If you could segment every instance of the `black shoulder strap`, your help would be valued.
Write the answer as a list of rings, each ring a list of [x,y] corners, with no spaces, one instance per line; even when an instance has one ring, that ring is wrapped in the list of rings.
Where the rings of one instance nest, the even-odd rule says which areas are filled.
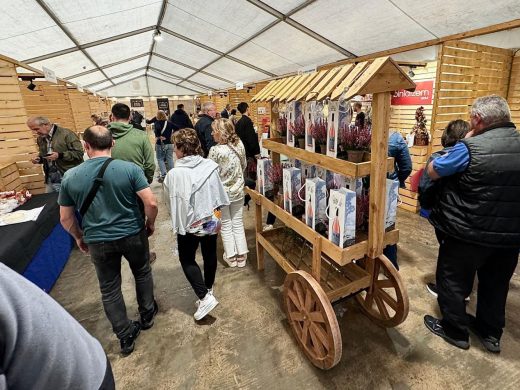
[[[80,215],[83,217],[86,213],[97,193],[99,188],[102,185],[104,173],[107,167],[113,159],[109,157],[103,164],[100,169],[96,178],[90,190],[79,211]]]

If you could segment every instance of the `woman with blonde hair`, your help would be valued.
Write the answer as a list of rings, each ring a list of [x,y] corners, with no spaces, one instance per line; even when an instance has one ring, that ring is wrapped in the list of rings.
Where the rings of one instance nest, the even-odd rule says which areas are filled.
[[[164,111],[158,110],[156,116],[156,120],[154,123],[154,132],[156,140],[155,151],[156,149],[156,155],[160,171],[160,175],[158,179],[159,183],[162,183],[168,171],[173,168],[174,161],[173,160],[173,146],[171,142],[172,133],[180,128],[178,126],[168,121],[168,119]]]
[[[246,158],[244,146],[236,133],[232,122],[228,119],[221,118],[212,122],[212,136],[217,144],[211,148],[209,153],[208,158],[216,162],[219,167],[218,171],[222,182],[229,198],[230,204],[222,208],[222,239],[224,247],[224,258],[231,267],[245,267],[248,250],[243,221],[244,176],[243,173],[246,167]]]
[[[217,234],[220,228],[219,209],[229,205],[229,200],[218,173],[218,166],[215,162],[202,157],[202,149],[196,131],[192,129],[183,129],[174,133],[172,139],[177,159],[175,167],[168,172],[164,181],[164,188],[168,201],[173,229],[177,236],[179,259],[183,270],[194,291],[199,299],[197,303],[198,308],[194,315],[195,320],[200,320],[219,304],[213,293],[213,287],[217,266],[216,250]],[[200,243],[204,266],[204,277],[195,259],[197,249]]]

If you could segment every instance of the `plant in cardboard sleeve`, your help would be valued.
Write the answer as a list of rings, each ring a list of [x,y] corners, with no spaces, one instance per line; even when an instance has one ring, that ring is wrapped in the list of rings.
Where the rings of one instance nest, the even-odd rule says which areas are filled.
[[[281,164],[279,163],[273,163],[267,173],[269,180],[273,183],[273,187],[272,194],[265,195],[269,198],[275,199],[277,195],[278,195],[280,187],[282,186],[283,176],[283,168]]]
[[[319,118],[313,123],[311,131],[312,136],[315,140],[322,150],[322,153],[325,154],[327,149],[325,149],[327,138],[327,118]]]
[[[304,115],[302,114],[295,119],[293,123],[289,123],[288,127],[288,131],[294,136],[295,140],[297,140],[300,148],[305,148],[305,138],[304,140],[305,132],[305,122]]]
[[[412,133],[414,136],[414,145],[419,146],[424,146],[428,145],[429,141],[429,134],[426,126],[427,122],[424,112],[424,107],[420,106],[415,113],[415,117],[416,123],[412,129]]]

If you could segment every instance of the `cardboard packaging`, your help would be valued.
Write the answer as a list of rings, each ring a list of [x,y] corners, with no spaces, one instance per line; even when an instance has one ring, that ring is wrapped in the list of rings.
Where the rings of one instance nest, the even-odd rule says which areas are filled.
[[[326,150],[327,156],[333,157],[337,157],[338,135],[338,126],[339,122],[338,113],[338,101],[330,101],[328,105],[328,124],[327,135]]]
[[[300,164],[300,168],[302,172],[302,184],[308,178],[312,178],[316,177],[316,166],[309,164],[306,163],[302,161]]]
[[[363,191],[363,183],[362,178],[357,178],[345,177],[345,188],[356,192],[356,196],[361,196]]]
[[[310,179],[306,179],[305,186],[306,190],[305,199],[305,220],[307,225],[315,230],[317,222],[326,220],[326,196],[327,194],[325,181],[317,177]]]
[[[296,118],[303,115],[302,107],[302,103],[298,101],[294,101],[287,104],[287,145],[290,146],[295,147],[296,141],[295,137],[289,129],[293,127],[295,123]]]
[[[283,186],[284,210],[291,213],[294,206],[301,203],[298,194],[301,188],[301,170],[297,168],[288,168],[283,170]]]
[[[399,185],[399,180],[386,179],[386,202],[385,225],[385,229],[396,227],[395,226],[397,210],[398,197]]]
[[[315,121],[315,113],[314,115],[316,105],[316,101],[312,101],[305,104],[305,149],[311,152],[315,152],[315,140],[312,135],[313,124]]]
[[[345,187],[345,176],[342,175],[328,170],[326,172],[326,182],[327,188],[328,190],[333,189],[338,189],[344,187]]]
[[[339,189],[333,189],[330,191],[329,208],[329,240],[340,247],[344,248],[355,243],[356,222],[356,192],[343,188]]]
[[[258,190],[261,194],[265,196],[267,191],[273,190],[273,184],[269,176],[270,171],[272,166],[272,159],[257,159],[257,186]]]

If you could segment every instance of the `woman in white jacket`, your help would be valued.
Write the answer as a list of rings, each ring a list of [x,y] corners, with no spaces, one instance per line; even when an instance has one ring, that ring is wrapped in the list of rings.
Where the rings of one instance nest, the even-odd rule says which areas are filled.
[[[243,222],[244,177],[243,173],[246,167],[246,160],[245,149],[240,139],[236,133],[232,122],[228,119],[217,119],[212,124],[212,134],[217,145],[213,146],[209,153],[208,158],[216,162],[219,167],[219,174],[230,201],[229,206],[222,207],[222,238],[224,249],[224,258],[231,267],[244,267],[246,263],[246,258],[248,251]]]
[[[184,272],[198,298],[198,308],[194,315],[195,320],[200,320],[219,304],[213,294],[213,286],[217,267],[216,246],[217,234],[220,228],[219,208],[229,205],[229,200],[218,173],[218,165],[213,161],[202,158],[202,147],[194,129],[183,129],[174,133],[172,141],[177,159],[175,167],[168,172],[164,182],[164,188],[167,196],[174,231],[177,235],[179,258]],[[195,254],[200,243],[204,266],[204,277],[195,260]]]

